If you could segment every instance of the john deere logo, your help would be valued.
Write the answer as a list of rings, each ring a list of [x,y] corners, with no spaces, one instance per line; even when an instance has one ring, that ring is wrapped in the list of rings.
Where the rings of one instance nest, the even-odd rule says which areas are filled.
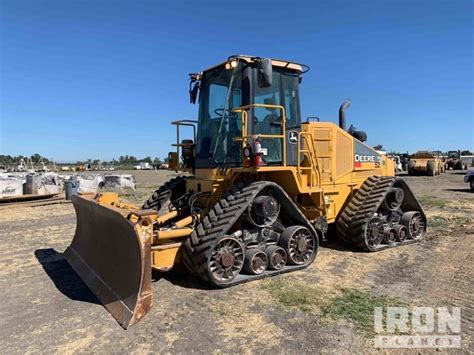
[[[297,144],[298,140],[298,132],[293,130],[292,130],[288,132],[288,140],[290,144]]]

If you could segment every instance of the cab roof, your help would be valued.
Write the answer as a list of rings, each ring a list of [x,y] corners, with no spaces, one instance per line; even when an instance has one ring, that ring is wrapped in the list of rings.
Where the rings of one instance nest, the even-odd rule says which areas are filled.
[[[273,66],[278,67],[286,68],[297,71],[301,74],[308,72],[311,68],[307,65],[303,64],[285,60],[270,58]],[[254,62],[259,59],[264,58],[262,57],[247,55],[230,55],[227,60],[206,69],[204,71],[208,71],[224,64],[230,62],[234,60],[238,60],[250,63]]]

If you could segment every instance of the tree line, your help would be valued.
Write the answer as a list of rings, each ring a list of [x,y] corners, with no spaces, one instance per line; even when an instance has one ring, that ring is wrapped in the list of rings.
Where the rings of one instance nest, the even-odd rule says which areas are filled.
[[[471,151],[467,150],[462,150],[461,153],[461,155],[474,155]],[[380,144],[376,144],[378,145],[373,146],[373,149],[378,150],[384,150],[383,146]],[[441,151],[438,153],[445,155],[447,155],[447,152],[441,152]]]
[[[152,158],[151,156],[147,156],[143,158],[138,158],[132,155],[125,155],[121,156],[117,159],[113,158],[111,161],[96,159],[88,159],[85,161],[77,161],[76,163],[60,164],[61,165],[83,165],[87,164],[96,165],[111,165],[120,166],[135,165],[141,162],[146,162],[158,165],[163,163],[167,161],[167,158],[161,159],[158,157]],[[40,163],[42,160],[45,164],[49,164],[53,162],[52,159],[49,159],[37,153],[30,156],[19,155],[15,156],[9,155],[0,155],[0,164],[6,166],[18,165],[23,160],[27,165],[30,161],[35,164]]]

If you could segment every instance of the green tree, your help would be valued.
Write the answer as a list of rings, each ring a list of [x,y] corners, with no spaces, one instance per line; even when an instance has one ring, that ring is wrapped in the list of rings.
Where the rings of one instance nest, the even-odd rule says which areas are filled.
[[[42,158],[40,154],[36,153],[34,154],[30,157],[33,162],[35,163],[39,163],[41,159]]]

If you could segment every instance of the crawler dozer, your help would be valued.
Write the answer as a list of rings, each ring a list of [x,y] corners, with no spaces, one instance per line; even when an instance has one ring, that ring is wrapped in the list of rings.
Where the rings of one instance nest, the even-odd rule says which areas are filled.
[[[183,120],[172,122],[177,131],[176,151],[169,154],[170,168],[179,169],[185,173],[165,183],[140,207],[124,204],[114,193],[101,193],[93,198],[74,196],[73,201],[77,216],[77,229],[72,243],[64,253],[67,261],[92,291],[125,329],[140,320],[151,307],[151,271],[166,272],[181,262],[191,274],[216,287],[224,287],[306,268],[315,260],[320,240],[326,238],[329,225],[334,224],[338,236],[353,247],[372,252],[415,242],[422,238],[426,230],[426,217],[410,189],[404,181],[394,176],[394,162],[365,144],[367,134],[352,127],[346,130],[345,113],[351,101],[344,102],[339,109],[339,125],[310,118],[301,122],[299,87],[308,66],[284,60],[237,55],[205,71],[190,75],[190,101],[194,104],[199,96],[199,120]],[[185,128],[192,139],[179,140]]]

